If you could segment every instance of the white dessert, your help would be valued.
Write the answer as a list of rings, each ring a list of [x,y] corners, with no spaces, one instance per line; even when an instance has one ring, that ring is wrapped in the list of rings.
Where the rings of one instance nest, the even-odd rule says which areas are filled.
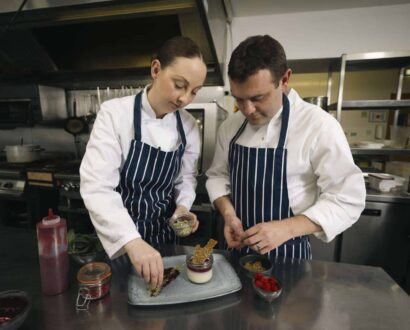
[[[212,267],[209,269],[205,271],[197,271],[193,270],[188,267],[187,268],[187,275],[189,280],[194,283],[200,284],[205,283],[211,280],[213,274],[212,269]]]

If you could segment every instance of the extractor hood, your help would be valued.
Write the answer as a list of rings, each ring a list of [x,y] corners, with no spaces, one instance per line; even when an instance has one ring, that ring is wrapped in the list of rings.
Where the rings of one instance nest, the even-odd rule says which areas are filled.
[[[208,70],[206,85],[223,85],[224,62],[223,57],[226,33],[225,14],[222,0],[126,1],[105,0],[101,1],[79,0],[75,1],[61,0],[59,1],[37,1],[37,7],[29,6],[30,0],[17,15],[0,6],[0,24],[3,28],[0,32],[0,83],[16,82],[20,81],[46,84],[59,85],[69,88],[93,88],[97,86],[133,85],[146,83],[149,79],[149,67],[152,54],[168,38],[178,35],[188,36],[197,42],[203,51]],[[5,32],[4,29],[14,17],[14,21]]]

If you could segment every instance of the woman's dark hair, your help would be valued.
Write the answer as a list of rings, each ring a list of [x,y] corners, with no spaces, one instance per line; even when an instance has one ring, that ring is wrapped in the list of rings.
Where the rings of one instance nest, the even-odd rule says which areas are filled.
[[[228,68],[228,76],[234,81],[241,83],[245,81],[250,76],[263,69],[269,69],[272,75],[272,79],[276,86],[279,84],[279,80],[286,72],[288,68],[285,51],[279,42],[268,35],[260,35],[249,37],[239,44],[232,53]]]
[[[198,45],[194,41],[187,37],[180,36],[176,36],[166,41],[157,52],[153,55],[152,60],[158,59],[162,67],[164,68],[170,65],[175,59],[177,57],[193,58],[197,57],[203,60],[203,56],[201,51]]]

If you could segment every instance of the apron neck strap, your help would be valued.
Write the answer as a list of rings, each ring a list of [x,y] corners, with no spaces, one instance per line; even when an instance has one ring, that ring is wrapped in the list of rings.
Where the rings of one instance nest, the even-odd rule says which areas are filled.
[[[281,129],[279,137],[277,148],[283,148],[285,144],[287,135],[287,132],[289,120],[289,116],[290,108],[289,101],[288,97],[284,94],[283,95],[283,105],[282,118]],[[244,130],[248,122],[248,121],[246,118],[232,139],[229,145],[233,145],[237,140]]]
[[[142,91],[135,96],[134,107],[134,126],[135,140],[140,141],[141,141],[141,109],[142,95]]]
[[[134,124],[135,140],[140,141],[141,141],[141,109],[142,95],[142,91],[135,96],[134,107]],[[184,145],[185,147],[186,143],[186,137],[183,128],[182,120],[178,109],[175,113],[175,114],[177,121],[177,128],[179,132],[183,146]]]
[[[289,119],[289,114],[290,110],[289,101],[288,97],[284,94],[283,95],[283,103],[282,118],[281,129],[277,148],[283,148],[285,144],[286,140],[288,127]]]
[[[178,109],[175,113],[177,121],[177,126],[181,139],[182,143],[185,148],[186,145],[186,138],[183,127],[182,120]]]

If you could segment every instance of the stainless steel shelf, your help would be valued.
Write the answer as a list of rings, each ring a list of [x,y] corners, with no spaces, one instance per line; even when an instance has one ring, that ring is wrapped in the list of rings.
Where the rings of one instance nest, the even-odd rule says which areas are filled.
[[[388,109],[395,110],[399,108],[410,108],[410,100],[406,99],[407,100],[347,100],[342,102],[342,109],[345,110],[368,109]],[[329,110],[337,110],[337,103],[329,105]]]
[[[410,149],[397,149],[387,148],[373,149],[355,148],[351,148],[352,155],[410,155]]]
[[[387,60],[395,58],[405,58],[410,57],[410,52],[408,51],[388,51],[386,52],[377,52],[357,53],[347,54],[346,56],[346,60],[349,61],[360,61],[379,60]]]
[[[338,94],[337,99],[337,103],[330,106],[328,110],[336,110],[336,117],[339,122],[341,122],[342,110],[348,110],[371,109],[375,110],[380,109],[387,109],[395,111],[393,124],[397,125],[399,110],[405,108],[410,108],[410,100],[400,100],[401,98],[405,69],[410,66],[410,51],[392,51],[390,52],[376,52],[349,54],[342,54],[340,61],[340,70]],[[400,70],[397,88],[397,100],[367,100],[347,101],[343,99],[344,93],[345,76],[350,67],[358,69],[361,65],[360,63],[367,65],[373,63],[382,67],[387,64],[399,64]],[[330,71],[328,79],[328,99],[330,99],[332,80]]]

